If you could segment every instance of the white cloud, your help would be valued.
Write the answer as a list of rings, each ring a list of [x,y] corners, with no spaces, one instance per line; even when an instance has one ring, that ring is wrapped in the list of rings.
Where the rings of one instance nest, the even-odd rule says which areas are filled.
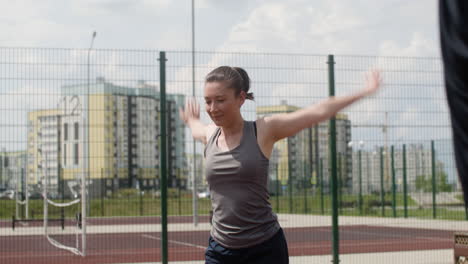
[[[283,3],[268,3],[253,10],[250,14],[246,21],[240,23],[234,26],[231,31],[226,42],[220,49],[222,50],[249,51],[254,51],[261,50],[261,47],[265,47],[270,46],[264,44],[269,44],[276,47],[275,42],[281,43],[294,43],[297,39],[297,30],[294,25],[297,18],[291,10],[289,10],[288,5]]]
[[[408,43],[398,43],[394,40],[385,40],[380,44],[379,51],[379,55],[384,56],[408,56],[412,57],[419,56],[417,57],[431,56],[435,56],[438,52],[438,46],[434,42],[427,38],[420,32],[414,32],[411,39]]]
[[[362,54],[377,55],[383,48],[395,53],[403,52],[405,56],[413,55],[436,55],[437,51],[435,43],[437,30],[436,16],[419,12],[407,17],[399,15],[403,8],[410,10],[421,8],[422,2],[418,1],[419,5],[393,5],[391,1],[381,1],[377,2],[369,0],[355,1],[313,1],[294,0],[290,1],[264,1],[250,11],[246,19],[233,26],[225,43],[218,47],[218,50],[233,51],[256,51],[325,54],[333,53],[338,54]],[[437,2],[433,0],[425,3],[424,8],[434,9]],[[409,43],[404,40],[411,39]],[[413,23],[416,19],[419,23]]]
[[[143,43],[147,47],[156,48],[153,39],[161,39],[161,35],[167,28],[160,21],[165,19],[167,24],[173,24],[173,28],[180,27],[180,23],[172,23],[176,20],[181,20],[177,16],[173,19],[166,19],[172,17],[167,11],[174,3],[169,0],[94,0],[66,1],[54,0],[38,1],[26,0],[12,1],[0,0],[0,30],[2,34],[0,38],[0,45],[4,46],[55,47],[88,48],[92,32],[97,29],[98,35],[96,47],[110,48],[114,47],[141,48]],[[179,36],[175,37],[169,36],[173,43],[177,43],[176,41]]]
[[[1,0],[0,3],[1,7],[0,12],[2,20],[6,20],[12,22],[25,21],[42,17],[50,12],[52,6],[54,1],[49,0],[41,1],[42,2],[27,0],[21,0],[15,1]]]
[[[232,10],[233,9],[240,9],[245,8],[246,5],[253,2],[254,3],[259,1],[251,0],[239,0],[235,1],[229,0],[193,0],[195,3],[195,8],[198,9],[205,9],[214,8],[221,9],[226,12],[228,12]]]
[[[356,27],[364,26],[366,22],[363,17],[361,17],[355,14],[353,8],[344,4],[337,2],[328,2],[322,10],[314,8],[305,9],[301,15],[304,15],[310,19],[310,25],[309,29],[307,33],[312,36],[325,37],[330,34],[339,33],[345,31],[353,31]]]
[[[85,16],[126,16],[133,15],[137,12],[141,14],[146,12],[150,12],[154,15],[160,13],[169,6],[171,0],[82,0],[71,2],[71,8],[75,14]]]
[[[400,52],[407,54],[438,54],[436,13],[437,0],[397,1],[393,0],[377,1],[366,0],[346,1],[308,1],[304,0],[274,1],[227,1],[202,0],[196,1],[197,49],[207,50],[285,52],[324,54],[388,54]],[[14,1],[0,0],[0,31],[3,32],[0,42],[3,46],[87,47],[92,30],[98,30],[96,47],[155,48],[189,49],[190,45],[191,2],[187,1],[153,0],[89,0],[71,1],[49,0],[42,1],[22,0]]]

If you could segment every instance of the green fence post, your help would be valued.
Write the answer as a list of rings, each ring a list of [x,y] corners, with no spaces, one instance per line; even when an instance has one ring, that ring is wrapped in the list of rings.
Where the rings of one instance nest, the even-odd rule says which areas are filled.
[[[361,216],[363,213],[362,209],[363,204],[362,189],[362,154],[361,147],[358,151],[358,161],[359,179],[359,196],[358,200],[359,212]]]
[[[279,214],[280,207],[279,202],[280,190],[279,181],[278,166],[278,162],[276,165],[276,209]]]
[[[404,217],[407,218],[408,216],[408,205],[407,188],[407,177],[406,158],[406,147],[404,143],[403,145],[403,188],[404,198]]]
[[[308,172],[310,171],[311,173],[312,169],[312,165],[311,161],[312,159],[311,155],[312,151],[311,146],[311,137],[312,139],[311,132],[311,128],[309,128],[308,131],[309,136],[308,137],[308,147],[307,145],[308,151],[308,159],[306,163],[306,159],[301,160],[301,162],[303,169],[303,186],[302,184],[303,189],[304,201],[303,213],[306,214],[307,212],[307,179],[309,175],[311,175],[312,174]],[[309,166],[306,166],[307,162],[308,162]]]
[[[60,182],[61,194],[61,200],[63,204],[65,199],[64,194],[65,196],[64,190],[65,192],[65,188],[64,183],[65,185],[64,174],[63,169],[61,164],[59,164],[58,167],[59,167],[58,170],[59,175],[58,178]],[[21,174],[22,178],[20,179],[25,179],[22,177],[24,177],[23,173]],[[27,195],[28,195],[26,190],[24,193]],[[22,167],[21,171],[22,173],[23,172],[23,168]],[[24,219],[24,217],[21,218]]]
[[[104,216],[104,203],[105,187],[105,181],[103,177],[104,177],[103,168],[101,168],[101,200],[100,198],[101,202],[100,206],[101,212],[101,216]]]
[[[307,175],[309,175],[309,173],[308,173],[304,163],[304,172],[303,183],[304,199],[304,214],[307,214],[307,183]]]
[[[181,193],[181,189],[180,182],[181,182],[179,179],[178,184],[178,215],[181,216],[182,214],[182,206]]]
[[[391,164],[392,182],[392,201],[393,217],[397,217],[396,204],[396,177],[395,173],[394,154],[394,147],[392,144],[391,149]]]
[[[464,205],[465,209],[465,220],[468,220],[468,206],[466,205]]]
[[[289,213],[293,213],[293,199],[292,195],[293,191],[292,168],[293,163],[292,160],[291,138],[290,136],[287,140],[288,148],[288,187],[289,207]]]
[[[26,219],[29,219],[29,203],[28,186],[26,182],[25,181],[24,190],[24,195],[26,203],[24,208],[25,216]],[[25,168],[21,168],[22,179],[26,179],[25,173]],[[62,170],[62,174],[63,176],[63,172]],[[62,169],[63,171],[63,168]]]
[[[139,181],[139,187],[138,191],[139,197],[139,212],[140,216],[143,216],[144,212],[143,201],[143,195],[141,187],[142,187],[141,181]]]
[[[307,177],[305,177],[305,185],[303,186],[307,186],[309,184],[307,181],[308,178],[313,190],[316,189],[317,178],[317,174],[315,174],[315,179],[314,185],[312,185],[311,180],[312,180],[314,168],[312,164],[313,164],[313,157],[312,152],[313,154],[312,128],[309,128],[308,130],[309,134],[309,138],[308,142],[309,144],[308,148],[309,152],[309,161],[308,159],[309,165],[309,170],[307,175],[309,176]],[[306,214],[308,212],[307,203],[307,189],[305,189],[305,208]],[[317,164],[314,165],[317,167]]]
[[[435,141],[431,140],[431,154],[432,180],[432,195],[433,213],[433,217],[434,219],[437,217],[436,210],[436,193],[437,191],[436,186],[436,182],[435,163],[435,151],[434,142]]]
[[[383,157],[383,147],[380,147],[379,151],[380,153],[380,187],[381,205],[381,215],[384,216],[385,216],[385,199],[384,180],[384,176]]]
[[[161,246],[162,264],[168,264],[168,245],[167,222],[167,153],[166,122],[166,60],[166,54],[162,51],[160,54],[159,62],[160,64],[160,130],[161,128],[160,137],[160,167],[161,189]]]
[[[320,187],[321,197],[322,198],[321,203],[323,200],[323,187],[322,180],[320,175],[324,175],[322,174],[321,173],[319,152],[318,135],[318,130],[319,126],[318,124],[314,127],[315,137],[314,147],[315,153],[315,167],[316,177],[320,184],[322,185]],[[323,207],[322,209],[322,215],[323,213]]]
[[[324,159],[320,158],[319,165],[319,170],[320,188],[320,196],[321,212],[322,216],[324,213],[324,192],[323,187],[324,189],[323,174],[323,160]]]
[[[329,127],[330,131],[329,135],[329,139],[331,174],[332,196],[332,223],[333,235],[332,246],[333,258],[332,262],[335,264],[339,264],[339,240],[338,217],[338,187],[337,169],[336,136],[336,118],[332,117],[329,122]],[[334,58],[333,54],[328,56],[329,90],[329,96],[331,97],[335,96],[334,64]]]
[[[342,181],[341,164],[341,153],[337,153],[337,169],[338,187],[338,202],[339,212],[342,213],[343,211],[343,203],[342,198],[343,200],[343,194],[342,196],[343,189],[342,185],[343,185]]]

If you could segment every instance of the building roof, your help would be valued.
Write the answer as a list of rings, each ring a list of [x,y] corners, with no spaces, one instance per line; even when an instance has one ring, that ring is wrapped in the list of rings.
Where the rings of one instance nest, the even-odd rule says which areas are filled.
[[[62,112],[58,109],[43,109],[39,110],[36,110],[28,112],[28,115],[30,120],[40,118],[38,117],[53,116],[60,115],[61,113]]]
[[[107,94],[128,96],[132,96],[153,97],[158,99],[160,95],[158,85],[146,83],[145,81],[138,81],[138,85],[135,87],[117,85],[107,81],[103,77],[99,77],[95,80],[89,84],[89,94]],[[65,85],[61,87],[61,93],[64,95],[86,95],[88,92],[88,86],[85,82],[80,84],[70,85]],[[167,93],[167,98],[174,100],[184,100],[185,95],[181,94],[172,94]]]
[[[293,105],[289,105],[284,101],[279,105],[262,106],[256,107],[256,111],[258,115],[265,115],[269,114],[282,113],[293,112],[302,108]],[[348,116],[346,114],[342,113],[337,113],[336,115],[336,119],[341,120],[348,120]]]

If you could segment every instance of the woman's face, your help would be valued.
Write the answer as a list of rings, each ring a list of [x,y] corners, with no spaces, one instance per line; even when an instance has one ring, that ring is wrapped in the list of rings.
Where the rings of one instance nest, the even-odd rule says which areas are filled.
[[[206,82],[204,89],[205,101],[205,105],[206,111],[210,117],[217,126],[222,126],[229,125],[234,119],[240,115],[240,108],[245,100],[245,93],[241,92],[237,97],[235,94],[235,89],[227,87],[225,83],[221,82]]]

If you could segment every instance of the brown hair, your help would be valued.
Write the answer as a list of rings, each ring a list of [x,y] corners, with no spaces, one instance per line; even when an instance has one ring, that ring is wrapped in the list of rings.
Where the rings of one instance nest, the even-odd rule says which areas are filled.
[[[209,73],[208,74],[205,79],[205,82],[223,82],[227,83],[228,88],[232,88],[235,90],[235,94],[239,95],[242,90],[246,93],[246,99],[254,100],[254,94],[248,92],[250,88],[250,79],[246,71],[239,67],[221,66],[216,68]]]

